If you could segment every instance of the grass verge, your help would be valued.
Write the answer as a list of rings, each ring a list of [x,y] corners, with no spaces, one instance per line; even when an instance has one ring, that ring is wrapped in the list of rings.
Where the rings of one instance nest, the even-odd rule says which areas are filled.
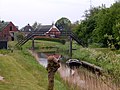
[[[4,77],[4,80],[2,81],[0,81],[0,90],[47,90],[48,81],[47,76],[47,72],[45,68],[38,64],[38,63],[33,56],[32,57],[30,53],[29,53],[25,47],[26,47],[26,46],[21,50],[13,50],[13,52],[12,53],[5,50],[4,51],[4,52],[8,52],[3,54],[2,54],[0,49],[1,56],[0,54],[0,76]],[[64,83],[58,74],[56,74],[55,77],[55,90],[73,90],[71,89],[67,86],[68,85]]]

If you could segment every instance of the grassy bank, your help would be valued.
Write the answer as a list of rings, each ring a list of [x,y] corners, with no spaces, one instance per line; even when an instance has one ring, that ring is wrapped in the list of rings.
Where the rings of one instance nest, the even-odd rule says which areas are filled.
[[[8,51],[0,50],[0,53],[2,53],[2,55],[0,55],[0,76],[2,76],[4,77],[4,81],[0,81],[0,90],[46,90],[47,88],[47,71],[41,66],[36,62],[35,58],[31,56],[31,54],[26,50],[29,48],[31,48],[31,42],[32,41],[28,42],[22,47],[24,49],[20,50],[13,50],[13,54],[11,51]],[[74,50],[73,53],[73,58],[78,58],[85,61],[92,63],[101,67],[106,71],[104,72],[108,72],[110,76],[115,80],[120,81],[120,51],[113,51],[109,49],[103,48],[83,48],[75,43],[73,41],[73,48],[77,50]],[[45,52],[50,51],[58,53],[63,54],[63,56],[68,55],[69,43],[67,43],[64,45],[59,43],[46,41],[42,41],[36,40],[35,43],[35,48],[38,52],[40,51]],[[62,90],[75,90],[63,82],[58,74],[56,74],[55,79],[55,90],[61,90],[62,87]],[[9,45],[10,48],[12,49],[15,43],[13,42],[12,41]]]
[[[26,43],[22,50],[13,50],[13,52],[4,50],[0,50],[0,53],[2,53],[0,56],[0,76],[4,77],[4,80],[2,81],[0,81],[0,90],[47,90],[48,81],[47,80],[47,72],[45,68],[38,64],[38,63],[32,55],[31,57],[31,54],[27,51],[26,47],[28,47]],[[73,90],[71,89],[63,82],[58,74],[56,74],[55,79],[55,90]],[[11,49],[13,44],[14,45],[13,41],[12,44],[10,44]]]
[[[114,50],[114,51],[110,49],[106,48],[83,48],[75,43],[74,41],[73,44],[73,48],[77,50],[73,50],[73,58],[78,58],[78,59],[86,61],[101,67],[104,69],[105,73],[105,75],[109,76],[110,77],[116,81],[117,79],[117,82],[120,82],[120,50]],[[36,41],[35,45],[37,49],[39,49],[41,51],[56,51],[54,52],[63,54],[63,56],[68,55],[69,43],[67,43],[64,45],[58,43],[46,41]],[[28,42],[26,45],[27,47]]]

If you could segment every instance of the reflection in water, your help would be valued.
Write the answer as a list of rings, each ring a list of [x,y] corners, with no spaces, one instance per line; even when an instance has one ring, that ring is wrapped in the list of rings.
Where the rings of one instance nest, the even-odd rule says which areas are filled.
[[[70,84],[74,84],[78,86],[79,87],[83,88],[87,86],[85,86],[85,81],[80,78],[80,75],[78,75],[77,69],[72,70],[74,69],[70,69],[70,68],[63,64],[61,64],[61,66],[58,71],[59,71],[60,75],[64,80],[69,82]]]
[[[66,66],[67,65],[61,64],[61,66],[58,70],[58,71],[63,79],[66,81],[67,81],[72,84],[75,84],[79,86],[84,88],[85,86],[85,81],[81,80],[79,75],[77,75],[79,74],[75,72],[78,70],[73,70]],[[39,62],[42,66],[47,67],[47,62],[48,64],[47,59],[48,58],[41,58],[40,57]]]
[[[40,64],[46,68],[47,67],[47,63],[48,63],[46,58],[40,58],[39,61]]]
[[[74,90],[120,90],[120,87],[118,83],[117,86],[114,82],[113,84],[110,78],[107,78],[109,79],[96,75],[98,74],[94,74],[84,68],[80,67],[79,69],[75,69],[73,70],[69,69],[66,65],[62,64],[61,65],[61,66],[58,71],[60,74],[60,75],[63,79],[64,80],[71,86],[74,85],[74,87],[75,85]],[[35,57],[38,62],[39,60],[39,63],[45,67],[47,67],[47,55],[41,53],[41,54],[39,53],[37,54],[33,52],[31,52]]]
[[[116,87],[113,87],[115,86],[111,84],[113,83],[108,82],[108,84],[104,83],[98,76],[92,73],[91,73],[88,71],[82,68],[78,69],[71,69],[65,65],[63,64],[60,65],[62,66],[58,69],[58,73],[59,72],[61,77],[71,85],[73,85],[77,86],[77,89],[74,90],[120,90]],[[47,67],[47,58],[43,58],[43,57],[39,59],[39,63],[45,67]],[[109,87],[110,86],[112,87]]]
[[[66,81],[68,81],[70,85],[75,85],[75,90],[120,90],[115,86],[111,84],[113,83],[107,82],[105,83],[99,76],[88,71],[81,67],[82,68],[78,69],[74,68],[74,70],[72,70],[65,65],[63,64],[61,64],[61,67],[59,69],[60,76]]]

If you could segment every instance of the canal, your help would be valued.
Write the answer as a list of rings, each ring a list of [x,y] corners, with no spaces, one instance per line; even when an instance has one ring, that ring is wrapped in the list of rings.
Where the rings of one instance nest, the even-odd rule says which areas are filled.
[[[93,73],[86,69],[81,66],[80,68],[76,69],[77,68],[71,69],[64,63],[60,63],[60,69],[59,67],[58,71],[62,79],[70,85],[73,85],[75,88],[75,90],[120,90],[120,88],[117,87],[120,87],[112,83],[113,82],[109,79],[105,80],[103,76],[99,76],[98,74]],[[47,54],[39,53],[37,55],[37,59],[40,64],[44,67],[46,68],[47,66],[47,57],[51,54]],[[54,54],[54,56],[58,57],[59,55]]]

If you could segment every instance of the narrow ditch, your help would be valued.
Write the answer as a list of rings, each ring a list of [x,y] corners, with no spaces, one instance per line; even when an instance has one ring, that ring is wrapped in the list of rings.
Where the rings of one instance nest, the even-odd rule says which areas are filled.
[[[72,70],[70,68],[63,64],[61,64],[61,69],[60,67],[59,72],[61,76],[64,80],[69,82],[71,84],[77,87],[78,90],[119,90],[117,86],[112,83],[108,81],[104,82],[102,78],[103,77],[97,76],[99,75],[94,74],[91,72],[90,72],[84,68],[82,67],[81,67],[78,69],[74,68],[76,69]]]
[[[65,83],[66,81],[69,85],[73,85],[75,88],[75,90],[120,90],[119,86],[116,85],[111,82],[112,81],[108,79],[107,81],[104,81],[104,77],[99,76],[96,74],[94,74],[86,69],[82,67],[81,67],[77,69],[76,68],[72,69],[71,69],[63,63],[61,63],[61,66],[58,70],[59,73],[63,80],[65,80]],[[44,53],[39,53],[38,56],[39,57],[41,58],[37,58],[38,62],[45,67],[47,66],[47,55],[43,54]]]

